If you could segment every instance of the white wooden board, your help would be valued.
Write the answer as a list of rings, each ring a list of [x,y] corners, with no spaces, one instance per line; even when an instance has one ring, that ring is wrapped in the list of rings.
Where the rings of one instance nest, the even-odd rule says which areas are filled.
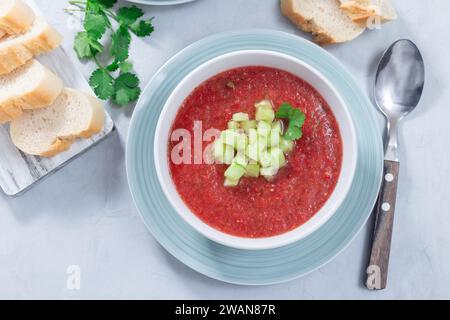
[[[80,139],[75,142],[69,150],[51,158],[44,158],[27,155],[18,150],[12,143],[10,139],[8,125],[0,125],[0,186],[7,195],[15,196],[20,194],[45,177],[54,172],[103,139],[114,130],[114,125],[112,120],[108,114],[106,114],[105,125],[102,132],[88,139]],[[54,72],[63,80],[64,86],[84,91],[93,94],[86,80],[61,47],[49,53],[36,58]],[[36,11],[36,6],[32,0],[28,2]]]

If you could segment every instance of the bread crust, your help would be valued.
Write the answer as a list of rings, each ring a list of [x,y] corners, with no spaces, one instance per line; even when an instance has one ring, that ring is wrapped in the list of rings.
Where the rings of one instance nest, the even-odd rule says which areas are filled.
[[[4,15],[0,17],[0,30],[7,34],[21,34],[27,31],[33,23],[35,19],[35,15],[32,9],[25,3],[21,0],[11,0],[12,4],[8,11]]]
[[[0,75],[9,73],[27,62],[35,56],[52,50],[59,46],[62,40],[62,36],[52,27],[46,22],[44,22],[45,24],[41,31],[34,37],[29,39],[25,39],[12,44],[0,47]],[[7,41],[8,37],[7,38],[0,40],[1,41]]]

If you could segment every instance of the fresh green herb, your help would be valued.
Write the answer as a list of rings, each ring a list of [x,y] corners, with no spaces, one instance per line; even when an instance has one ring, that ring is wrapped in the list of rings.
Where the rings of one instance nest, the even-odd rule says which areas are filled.
[[[288,128],[285,133],[284,136],[285,139],[292,141],[302,138],[302,128],[305,122],[306,116],[301,110],[294,108],[288,103],[283,103],[280,107],[278,111],[276,112],[275,116],[280,119],[287,119],[289,122]]]
[[[150,36],[153,31],[152,18],[148,19],[143,18],[144,12],[136,6],[126,6],[119,8],[115,13],[112,8],[118,0],[72,0],[68,3],[75,6],[84,13],[83,31],[77,33],[74,42],[74,49],[80,59],[93,59],[98,67],[92,74],[89,80],[91,86],[98,97],[105,100],[111,99],[119,105],[124,105],[137,100],[140,94],[139,79],[132,71],[133,66],[129,60],[129,49],[132,38],[131,34],[141,37]],[[111,38],[109,50],[100,42],[105,35],[110,30]],[[97,57],[101,54],[110,61],[104,65]],[[115,27],[110,21],[115,20]]]

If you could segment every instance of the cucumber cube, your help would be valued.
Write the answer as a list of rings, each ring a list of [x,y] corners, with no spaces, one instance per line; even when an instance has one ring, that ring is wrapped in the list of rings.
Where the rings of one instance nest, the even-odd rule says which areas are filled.
[[[228,129],[231,129],[236,130],[240,128],[240,126],[238,122],[234,121],[229,121],[227,125]]]
[[[246,167],[248,165],[248,161],[249,161],[248,157],[243,153],[238,152],[234,158],[233,161],[233,163],[235,163],[241,166]]]
[[[226,187],[233,187],[238,186],[239,182],[239,179],[235,179],[225,178],[224,185]]]
[[[263,168],[270,167],[272,164],[272,157],[270,153],[266,151],[259,153],[260,158],[259,161],[259,162]]]
[[[232,120],[238,122],[248,121],[249,119],[249,115],[246,113],[245,113],[239,112],[241,113],[237,113],[233,114]]]
[[[233,160],[234,156],[234,148],[231,146],[223,144],[223,140],[219,139],[215,142],[214,147],[214,157],[217,163],[231,164]]]
[[[237,138],[239,134],[235,130],[230,129],[222,131],[220,139],[222,140],[224,144],[229,145],[233,147],[237,146],[236,145]]]
[[[258,142],[257,144],[258,148],[258,152],[261,153],[266,152],[267,150],[267,139],[263,137],[261,137],[259,136]]]
[[[269,167],[263,168],[260,169],[260,174],[265,177],[265,178],[269,180],[273,178],[278,172],[279,170],[280,169],[272,166]]]
[[[258,137],[257,130],[252,128],[248,130],[249,144],[257,144],[258,140]]]
[[[255,144],[249,144],[246,150],[246,155],[252,160],[257,162],[259,159],[259,152],[258,143],[253,143]]]
[[[258,178],[259,177],[260,169],[260,165],[256,163],[249,163],[246,167],[246,169],[245,176],[248,177]]]
[[[241,133],[237,135],[236,140],[236,144],[235,146],[237,151],[240,152],[245,153],[248,143],[248,138],[246,134]]]
[[[232,163],[224,173],[225,177],[234,180],[239,180],[245,173],[245,168],[235,163]]]
[[[271,164],[273,167],[280,168],[284,166],[285,166],[286,162],[285,156],[282,150],[278,148],[272,148],[267,152],[270,154],[271,160]]]
[[[278,129],[272,129],[270,133],[269,142],[269,146],[273,147],[277,147],[279,145],[281,138],[280,134]]]
[[[271,125],[268,122],[264,121],[260,121],[258,122],[257,131],[258,135],[265,137],[268,137],[272,128],[271,129]]]
[[[274,130],[278,131],[281,136],[283,134],[284,126],[282,121],[280,120],[276,120],[278,121],[273,122],[272,126],[272,130]]]
[[[272,101],[268,99],[264,99],[255,104],[255,108],[258,109],[258,108],[267,109],[272,109],[273,111],[273,106]]]
[[[255,120],[250,120],[241,122],[240,123],[241,128],[247,131],[250,129],[254,129],[257,128],[257,121]]]
[[[290,140],[287,140],[283,138],[280,139],[279,148],[286,154],[290,153],[293,150],[294,146],[294,142]]]
[[[266,121],[270,123],[274,120],[275,116],[275,114],[273,110],[271,109],[262,108],[258,108],[256,112],[256,113],[255,117],[257,121]]]

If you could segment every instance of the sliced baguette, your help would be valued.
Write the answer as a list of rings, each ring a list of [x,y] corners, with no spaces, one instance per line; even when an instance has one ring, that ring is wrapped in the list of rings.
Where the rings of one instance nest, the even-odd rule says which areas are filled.
[[[390,1],[391,0],[340,0],[341,4],[341,8],[354,22],[361,23],[367,23],[367,20],[372,17],[380,17],[380,22],[385,22],[395,20],[397,16],[395,9]]]
[[[0,123],[14,120],[22,115],[24,109],[30,109],[47,107],[54,102],[63,89],[63,84],[61,79],[36,60],[33,59],[8,74],[0,75]]]
[[[11,35],[24,33],[30,28],[33,23],[35,19],[35,15],[32,9],[25,3],[21,0],[0,0],[0,38],[2,33]]]
[[[105,114],[102,104],[94,97],[85,93],[72,89],[65,88],[57,99],[50,107],[41,109],[27,110],[22,117],[10,123],[10,134],[13,142],[19,149],[28,154],[36,155],[44,157],[51,157],[59,153],[68,149],[77,138],[87,138],[101,131],[103,127]]]
[[[340,0],[281,0],[281,12],[302,30],[313,34],[315,42],[319,44],[324,45],[349,41],[360,35],[366,29],[362,25],[354,23],[340,8]]]
[[[8,73],[29,61],[35,56],[52,50],[59,46],[62,40],[62,36],[43,19],[39,17],[37,17],[29,30],[25,33],[17,36],[9,35],[0,39],[0,75]]]

